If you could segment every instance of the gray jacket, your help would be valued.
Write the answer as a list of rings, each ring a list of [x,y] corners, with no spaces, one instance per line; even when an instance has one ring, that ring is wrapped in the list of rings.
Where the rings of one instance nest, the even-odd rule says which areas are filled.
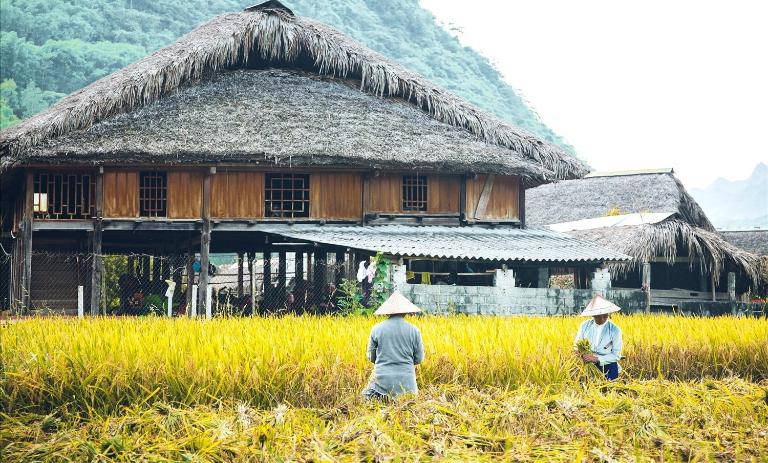
[[[416,383],[415,366],[424,360],[424,349],[420,332],[415,326],[409,323],[401,316],[394,316],[374,326],[371,332],[367,349],[367,359],[374,363],[374,373],[369,384],[364,392],[365,396],[374,392],[382,395],[395,396],[405,392],[418,393],[418,388]]]

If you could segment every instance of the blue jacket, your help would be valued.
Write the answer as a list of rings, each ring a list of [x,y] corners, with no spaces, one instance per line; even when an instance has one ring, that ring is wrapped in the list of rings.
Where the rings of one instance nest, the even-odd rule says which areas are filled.
[[[597,356],[600,365],[605,365],[611,363],[618,362],[621,358],[623,344],[622,337],[622,333],[619,327],[614,324],[611,320],[607,320],[599,339],[596,345],[591,343],[592,352]],[[598,328],[593,318],[583,322],[580,326],[574,342],[574,347],[580,339],[590,339],[592,332]]]
[[[420,332],[416,327],[409,323],[401,316],[394,316],[373,327],[368,343],[367,354],[368,360],[374,363],[374,369],[373,376],[366,390],[375,392],[382,395],[396,396],[404,392],[416,393],[418,390],[416,382],[415,366],[424,360],[424,349]]]

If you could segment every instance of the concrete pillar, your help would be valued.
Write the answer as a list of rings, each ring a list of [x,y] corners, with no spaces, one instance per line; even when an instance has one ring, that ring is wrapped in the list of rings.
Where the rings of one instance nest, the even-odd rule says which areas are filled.
[[[606,296],[607,291],[611,289],[611,277],[610,272],[606,269],[598,269],[592,274],[591,287],[592,290],[601,293],[601,295]]]
[[[550,272],[548,267],[539,267],[538,270],[538,279],[537,288],[549,288]]]
[[[732,314],[735,315],[737,314],[736,301],[736,277],[734,272],[727,272],[727,282],[729,302],[731,306]]]
[[[642,286],[644,291],[646,291],[646,306],[645,311],[650,313],[651,299],[651,264],[648,262],[644,262],[642,265]]]
[[[727,281],[729,301],[733,302],[736,301],[736,288],[735,290],[736,282],[735,272],[728,272],[727,277]]]
[[[508,269],[505,264],[501,269],[496,269],[494,276],[494,286],[498,287],[507,288],[511,288],[515,287],[515,276],[513,271],[510,269]]]
[[[393,274],[392,279],[395,289],[400,290],[401,287],[407,285],[407,267],[403,263],[398,265],[393,265]]]

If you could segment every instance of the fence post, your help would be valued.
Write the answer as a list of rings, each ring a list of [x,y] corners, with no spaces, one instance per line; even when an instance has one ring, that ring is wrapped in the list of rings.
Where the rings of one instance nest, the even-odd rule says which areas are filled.
[[[206,319],[211,319],[212,317],[212,289],[214,289],[210,286],[206,286],[205,301],[205,311]]]
[[[78,318],[83,318],[84,316],[84,288],[81,284],[78,287],[78,304],[77,308],[78,314]]]
[[[176,283],[169,279],[165,281],[168,285],[168,288],[166,292],[167,302],[167,316],[172,318],[173,314],[172,309],[173,299]]]
[[[191,317],[196,318],[197,316],[198,293],[198,285],[194,284],[192,286],[191,315]]]

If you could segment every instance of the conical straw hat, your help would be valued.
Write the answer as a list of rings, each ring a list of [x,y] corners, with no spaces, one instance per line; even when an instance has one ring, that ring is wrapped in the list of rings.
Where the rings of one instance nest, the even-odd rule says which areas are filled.
[[[374,315],[385,315],[406,314],[419,313],[422,311],[398,291],[394,291],[390,297],[374,312]]]
[[[620,311],[621,309],[620,307],[609,301],[599,295],[595,295],[589,303],[581,314],[581,316],[591,316],[607,314]]]

